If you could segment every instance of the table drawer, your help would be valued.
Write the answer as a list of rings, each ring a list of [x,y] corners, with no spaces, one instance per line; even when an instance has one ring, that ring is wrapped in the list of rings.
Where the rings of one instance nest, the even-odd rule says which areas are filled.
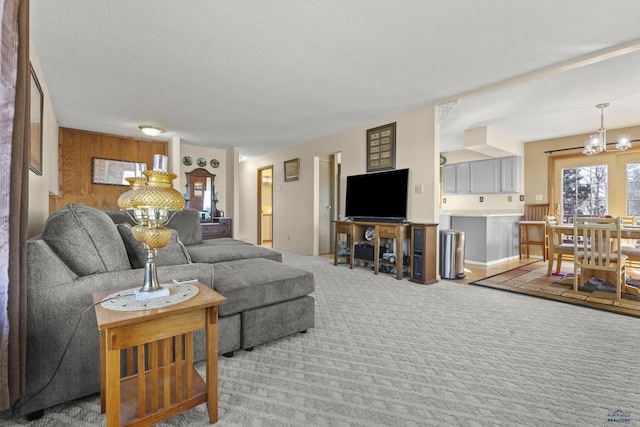
[[[397,227],[395,226],[378,226],[379,234],[380,237],[396,237],[396,231]]]
[[[336,229],[338,233],[351,233],[352,228],[352,224],[348,224],[338,223],[336,227],[338,227]]]

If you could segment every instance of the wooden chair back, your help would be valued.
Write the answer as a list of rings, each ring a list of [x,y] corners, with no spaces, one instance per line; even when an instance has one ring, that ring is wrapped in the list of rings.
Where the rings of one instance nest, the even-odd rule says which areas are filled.
[[[524,207],[524,221],[545,221],[545,216],[549,215],[550,204],[526,204]]]
[[[545,221],[550,245],[561,245],[563,242],[562,235],[558,233],[554,233],[551,228],[551,227],[559,224],[556,216],[550,215],[545,215],[544,220]]]
[[[624,279],[626,257],[622,254],[620,241],[622,220],[620,217],[614,218],[594,218],[574,217],[574,242],[584,241],[583,245],[574,244],[574,291],[578,291],[578,280],[590,280],[592,277],[579,277],[578,272],[583,276],[585,271],[605,271],[605,277],[614,277],[616,289],[617,299],[620,299],[622,286]]]

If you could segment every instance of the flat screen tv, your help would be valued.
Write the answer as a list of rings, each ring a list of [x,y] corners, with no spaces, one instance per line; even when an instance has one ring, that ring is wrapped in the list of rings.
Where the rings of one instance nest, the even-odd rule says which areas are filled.
[[[347,178],[345,215],[347,219],[366,221],[391,222],[406,220],[407,214],[408,185],[409,169],[402,169],[389,171],[349,176]]]

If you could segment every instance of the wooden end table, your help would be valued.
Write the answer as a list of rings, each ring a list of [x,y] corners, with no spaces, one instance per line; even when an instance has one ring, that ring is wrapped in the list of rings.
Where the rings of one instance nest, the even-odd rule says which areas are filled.
[[[159,422],[200,404],[206,402],[211,424],[218,422],[218,368],[217,364],[218,330],[218,305],[226,303],[227,299],[198,281],[199,292],[196,296],[184,302],[167,307],[149,310],[127,311],[110,310],[99,304],[101,300],[117,291],[96,292],[93,296],[98,326],[100,331],[101,399],[101,413],[106,413],[106,426],[148,426]],[[206,383],[193,367],[193,331],[206,328]],[[121,352],[126,348],[126,376],[121,378]],[[137,353],[134,358],[134,347]]]

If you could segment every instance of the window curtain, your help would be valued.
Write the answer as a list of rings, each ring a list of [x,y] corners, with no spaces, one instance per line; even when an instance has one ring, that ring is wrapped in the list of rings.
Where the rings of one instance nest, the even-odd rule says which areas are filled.
[[[22,395],[24,384],[26,336],[26,248],[28,201],[29,141],[29,95],[30,89],[28,0],[0,0],[0,18],[2,25],[0,32],[0,409],[7,409]]]

